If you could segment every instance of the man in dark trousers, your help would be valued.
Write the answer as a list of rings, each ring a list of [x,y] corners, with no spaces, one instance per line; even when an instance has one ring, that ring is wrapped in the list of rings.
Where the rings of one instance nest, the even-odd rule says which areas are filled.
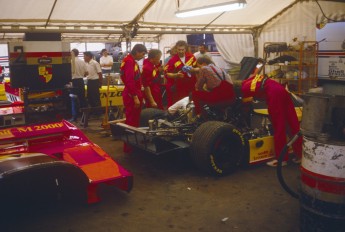
[[[88,73],[87,80],[87,94],[88,104],[92,107],[100,107],[101,105],[99,88],[101,88],[102,84],[102,73],[100,65],[97,61],[94,60],[91,52],[84,52],[84,59],[87,64],[87,69]]]
[[[78,113],[78,109],[80,108],[87,107],[86,99],[85,94],[85,87],[83,78],[87,75],[87,68],[86,63],[82,60],[78,58],[79,53],[79,49],[72,49],[73,56],[72,57],[72,86],[73,88],[71,96],[72,100],[72,118],[69,120],[73,122],[77,120]],[[79,102],[79,104],[76,103]]]
[[[120,67],[121,78],[125,86],[122,96],[125,109],[126,120],[125,123],[131,126],[138,127],[140,122],[140,116],[143,99],[142,90],[141,75],[140,71],[139,66],[136,61],[143,59],[147,51],[146,47],[141,44],[136,44],[131,51],[123,60]],[[124,146],[124,152],[128,153],[132,152],[132,148],[125,143]]]

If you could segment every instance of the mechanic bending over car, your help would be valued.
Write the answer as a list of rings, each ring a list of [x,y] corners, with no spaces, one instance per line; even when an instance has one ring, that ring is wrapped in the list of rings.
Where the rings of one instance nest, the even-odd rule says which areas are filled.
[[[258,65],[259,67],[250,77],[242,82],[242,88],[241,88],[243,97],[242,100],[244,104],[244,111],[249,113],[249,108],[248,104],[255,98],[265,100],[268,107],[268,111],[274,132],[274,143],[276,159],[268,162],[266,164],[273,167],[277,166],[277,161],[280,154],[287,141],[287,133],[291,137],[300,131],[300,126],[293,102],[289,93],[281,84],[271,79],[264,75],[259,75],[265,63],[262,59],[260,64]],[[295,154],[297,156],[293,161],[299,163],[302,156],[302,137],[299,137],[292,146]],[[289,157],[285,155],[282,166],[286,166]]]
[[[202,56],[197,59],[197,64],[199,71],[197,74],[197,81],[195,87],[195,91],[192,92],[192,98],[194,102],[195,108],[195,112],[199,118],[202,112],[202,107],[206,104],[209,106],[213,106],[222,105],[220,106],[230,105],[234,102],[236,97],[234,92],[233,83],[229,74],[228,74],[222,69],[216,66],[211,59],[206,56]]]
[[[121,79],[125,85],[124,90],[122,95],[126,118],[125,123],[130,126],[139,127],[140,121],[140,117],[143,100],[141,85],[141,75],[140,71],[139,66],[136,61],[143,59],[147,51],[146,47],[142,44],[136,44],[131,51],[123,60],[120,67]],[[132,148],[124,142],[124,153],[132,153]]]

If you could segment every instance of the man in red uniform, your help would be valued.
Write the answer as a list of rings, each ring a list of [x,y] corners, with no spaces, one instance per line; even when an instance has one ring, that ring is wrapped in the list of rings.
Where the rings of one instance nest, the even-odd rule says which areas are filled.
[[[197,65],[200,69],[197,75],[197,82],[195,88],[196,89],[192,94],[192,98],[194,102],[195,106],[195,114],[200,115],[201,113],[202,105],[207,104],[211,106],[219,104],[229,104],[233,103],[235,99],[235,95],[232,82],[230,76],[227,74],[220,68],[214,65],[214,63],[207,57],[201,57],[197,59]],[[204,89],[204,83],[206,86],[206,92]]]
[[[176,43],[177,54],[175,55],[169,60],[164,69],[168,80],[167,81],[166,89],[168,98],[168,107],[179,100],[189,95],[193,91],[196,82],[196,78],[194,74],[187,73],[182,71],[183,66],[190,66],[194,67],[196,64],[196,59],[192,53],[187,52],[188,46],[186,42],[181,40]]]
[[[143,65],[142,76],[142,80],[144,88],[145,97],[145,103],[147,108],[155,108],[162,109],[163,111],[162,94],[161,89],[160,78],[161,68],[160,61],[162,54],[161,50],[155,49],[151,49],[148,54],[148,58],[144,60]]]
[[[300,126],[294,106],[290,95],[286,89],[279,83],[262,75],[255,75],[255,74],[243,81],[242,86],[243,101],[245,104],[251,102],[255,96],[255,98],[265,100],[267,104],[270,117],[274,132],[274,142],[276,159],[266,163],[270,166],[277,166],[277,160],[284,146],[287,142],[287,134],[292,137],[294,135],[300,130]],[[302,158],[302,137],[300,137],[293,145],[293,149],[298,158]],[[284,167],[287,163],[288,157],[286,154],[282,164]]]
[[[141,87],[141,76],[139,67],[136,61],[143,58],[147,52],[147,50],[145,46],[141,44],[136,44],[131,51],[123,60],[120,68],[121,74],[121,78],[125,86],[122,96],[125,109],[126,120],[125,123],[130,126],[139,127],[141,108],[143,99]],[[129,153],[133,150],[125,142],[124,147],[124,153]]]

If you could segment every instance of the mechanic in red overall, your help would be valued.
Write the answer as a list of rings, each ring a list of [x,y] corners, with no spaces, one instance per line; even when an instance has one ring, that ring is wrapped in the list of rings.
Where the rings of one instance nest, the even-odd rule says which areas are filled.
[[[176,102],[181,99],[189,95],[194,89],[196,81],[196,77],[194,73],[187,73],[181,69],[185,66],[192,67],[196,67],[196,59],[192,53],[187,52],[188,44],[184,41],[181,40],[176,43],[177,54],[172,57],[165,66],[164,69],[167,79],[166,91],[168,96],[170,95],[171,97],[167,103],[168,107],[169,107]]]
[[[144,60],[143,64],[142,75],[142,82],[144,87],[145,99],[145,104],[147,108],[154,108],[163,109],[162,97],[161,86],[161,80],[160,76],[162,68],[160,62],[162,54],[161,50],[155,49],[151,49],[148,54],[148,58]]]
[[[141,75],[140,71],[139,66],[136,61],[140,60],[144,57],[147,52],[147,50],[145,46],[141,44],[136,44],[131,51],[123,60],[120,67],[121,79],[125,86],[122,95],[126,118],[125,123],[131,126],[137,127],[139,126],[142,103],[143,99],[141,87]],[[128,153],[132,152],[132,148],[125,143],[124,146],[124,152]]]
[[[195,86],[195,90],[192,94],[192,98],[194,102],[195,108],[195,113],[199,116],[202,112],[202,107],[205,103],[206,105],[211,106],[222,104],[232,104],[235,100],[235,95],[232,82],[230,77],[225,71],[218,67],[214,65],[211,59],[206,56],[203,56],[197,59],[197,66],[199,67],[199,71],[197,75],[197,82]],[[204,90],[204,85],[206,86],[206,90]]]
[[[266,164],[274,167],[278,165],[277,164],[278,157],[287,142],[287,134],[292,137],[294,135],[300,130],[300,126],[291,96],[283,86],[277,82],[263,75],[255,74],[260,73],[261,69],[259,69],[250,77],[242,82],[242,92],[243,96],[242,100],[244,104],[247,104],[253,100],[253,98],[261,99],[266,101],[268,107],[268,111],[274,132],[274,142],[276,159],[272,160]],[[302,158],[302,137],[300,137],[293,145],[293,149],[298,159]],[[286,154],[281,166],[284,166],[287,164],[288,157]]]

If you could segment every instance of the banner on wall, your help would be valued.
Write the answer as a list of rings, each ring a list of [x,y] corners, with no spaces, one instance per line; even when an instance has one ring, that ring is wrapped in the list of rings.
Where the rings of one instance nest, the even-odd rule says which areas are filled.
[[[318,62],[318,77],[322,79],[326,79],[345,80],[345,37],[344,39],[345,31],[345,22],[341,22],[337,23],[327,23],[326,26],[319,30],[317,30],[317,40],[325,40],[319,43]]]

